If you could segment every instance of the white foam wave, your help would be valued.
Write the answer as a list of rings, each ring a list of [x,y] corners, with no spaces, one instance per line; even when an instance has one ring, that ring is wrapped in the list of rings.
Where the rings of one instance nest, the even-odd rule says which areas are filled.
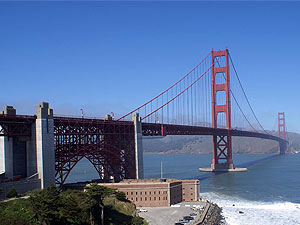
[[[200,195],[204,198],[216,203],[223,208],[223,215],[229,225],[288,225],[300,225],[300,204],[289,202],[278,202],[270,203],[255,201],[251,201],[234,197],[224,195],[217,193],[204,193]]]

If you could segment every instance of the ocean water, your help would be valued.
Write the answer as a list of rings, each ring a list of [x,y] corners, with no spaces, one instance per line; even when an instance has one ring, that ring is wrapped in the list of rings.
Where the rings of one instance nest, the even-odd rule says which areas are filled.
[[[200,196],[211,201],[216,203],[223,208],[223,214],[228,224],[233,225],[272,225],[300,224],[300,154],[292,154],[276,156],[266,155],[254,155],[238,154],[233,156],[233,160],[236,167],[241,166],[247,166],[249,172],[237,173],[225,173],[217,175],[199,172],[198,167],[209,167],[212,157],[211,155],[168,155],[144,154],[144,170],[146,178],[159,178],[161,175],[161,163],[162,169],[163,177],[180,179],[189,178],[200,180]],[[68,178],[67,182],[73,182],[89,180],[97,178],[97,173],[91,164],[86,160],[81,160],[74,168]]]

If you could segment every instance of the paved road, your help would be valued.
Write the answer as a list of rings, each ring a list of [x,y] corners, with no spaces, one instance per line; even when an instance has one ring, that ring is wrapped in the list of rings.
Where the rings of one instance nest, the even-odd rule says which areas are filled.
[[[148,221],[150,225],[172,225],[177,222],[185,216],[189,216],[190,213],[194,212],[191,208],[195,205],[205,206],[205,202],[183,202],[176,205],[180,207],[142,207],[138,209],[145,209],[149,212],[140,212],[139,215],[144,218]],[[197,214],[200,212],[196,212]]]

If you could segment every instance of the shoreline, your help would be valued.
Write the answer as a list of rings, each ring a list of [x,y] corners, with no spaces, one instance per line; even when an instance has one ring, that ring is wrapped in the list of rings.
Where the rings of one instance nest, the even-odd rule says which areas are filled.
[[[274,224],[274,221],[278,221],[278,224],[299,224],[299,219],[296,215],[300,212],[300,203],[286,202],[288,201],[279,202],[277,201],[269,202],[237,198],[230,196],[221,196],[213,192],[209,192],[201,195],[204,199],[208,199],[209,203],[210,202],[216,203],[222,210],[222,215],[224,218],[224,224],[251,224],[266,225],[270,225]]]
[[[200,224],[211,225],[228,225],[222,213],[222,208],[216,204],[204,199],[200,199],[199,201],[191,202],[184,202],[178,203],[174,205],[166,207],[167,206],[161,207],[137,207],[138,215],[144,218],[150,225],[154,225],[169,224],[179,223],[184,217],[194,213],[193,219],[188,222],[183,224],[192,225]]]
[[[211,201],[206,200],[207,204],[203,212],[199,221],[197,221],[197,223],[209,225],[226,225],[228,224],[225,219],[222,213],[222,207],[219,206],[215,203],[209,202]]]

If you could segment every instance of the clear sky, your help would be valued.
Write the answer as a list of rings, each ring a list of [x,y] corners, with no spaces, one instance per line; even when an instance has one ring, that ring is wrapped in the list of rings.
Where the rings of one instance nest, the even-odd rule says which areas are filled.
[[[300,95],[299,91],[300,77],[300,2],[9,2],[0,2],[0,65],[1,85],[0,108],[4,105],[13,105],[19,114],[34,114],[36,105],[41,101],[48,101],[57,115],[80,115],[80,108],[84,109],[87,115],[101,117],[106,113],[114,112],[121,115],[142,104],[171,85],[202,59],[212,48],[219,49],[229,48],[245,90],[258,117],[265,128],[272,129],[279,111],[285,111],[288,130],[300,132]]]

